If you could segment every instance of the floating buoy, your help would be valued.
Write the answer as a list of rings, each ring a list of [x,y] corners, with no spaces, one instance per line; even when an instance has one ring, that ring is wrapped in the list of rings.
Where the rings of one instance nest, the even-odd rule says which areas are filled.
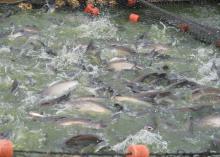
[[[91,13],[93,8],[94,8],[94,5],[92,3],[88,3],[90,4],[87,4],[86,8],[84,10],[85,13],[89,13],[90,14]]]
[[[148,148],[144,145],[131,145],[127,148],[127,152],[125,153],[127,153],[126,157],[148,157],[150,156],[150,152]]]
[[[181,23],[183,24],[179,24],[178,27],[180,30],[180,31],[184,32],[188,32],[189,30],[189,25],[185,23]]]
[[[7,140],[0,140],[0,157],[13,157],[13,145],[11,141]]]
[[[96,7],[92,9],[91,15],[96,16],[98,16],[100,13],[99,9]]]
[[[98,16],[100,14],[100,10],[96,7],[94,7],[94,5],[90,3],[89,3],[84,10],[85,13],[95,16]]]
[[[128,6],[131,7],[136,5],[137,1],[138,0],[128,0],[127,3]]]
[[[140,16],[137,14],[132,13],[132,14],[129,15],[129,21],[133,23],[137,23],[140,19]]]

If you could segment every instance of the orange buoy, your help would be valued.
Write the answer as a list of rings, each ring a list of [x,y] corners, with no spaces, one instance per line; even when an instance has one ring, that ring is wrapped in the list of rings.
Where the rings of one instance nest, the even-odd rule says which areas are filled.
[[[148,157],[150,156],[150,152],[148,148],[144,145],[130,145],[128,148],[126,153],[127,153],[126,157]]]
[[[131,7],[136,5],[137,1],[138,0],[128,0],[127,3],[128,6]]]
[[[13,145],[11,141],[7,140],[0,140],[0,157],[13,157]]]
[[[189,30],[189,25],[185,23],[181,23],[183,24],[179,24],[178,27],[182,32],[188,32]]]
[[[140,16],[137,14],[136,14],[133,13],[129,15],[129,21],[135,23],[136,23],[140,20]]]
[[[99,9],[96,7],[91,10],[91,15],[98,16],[100,13]]]
[[[91,3],[90,3],[88,4],[87,4],[86,8],[84,10],[85,13],[91,13],[94,7],[95,6]]]

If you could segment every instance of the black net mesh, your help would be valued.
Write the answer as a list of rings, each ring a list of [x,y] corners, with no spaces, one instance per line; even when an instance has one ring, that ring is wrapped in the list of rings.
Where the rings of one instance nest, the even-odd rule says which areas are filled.
[[[148,15],[150,14],[151,16],[150,18],[156,21],[156,20],[161,21],[167,24],[175,27],[179,29],[180,29],[185,26],[185,32],[189,33],[191,35],[196,39],[209,44],[215,43],[220,40],[220,29],[211,27],[207,25],[203,25],[190,19],[184,18],[168,11],[157,6],[144,0],[139,0],[139,2],[147,8],[147,11],[144,13]]]
[[[20,151],[16,150],[14,154],[15,157],[54,157],[67,157],[71,156],[78,157],[95,157],[99,156],[104,157],[128,157],[133,155],[131,153],[127,154],[123,153],[107,152],[89,153],[81,153],[75,152],[77,153],[63,152],[50,152],[30,151]],[[208,151],[202,152],[190,153],[182,151],[178,151],[174,153],[152,153],[151,152],[150,157],[220,157],[220,152],[214,152]]]

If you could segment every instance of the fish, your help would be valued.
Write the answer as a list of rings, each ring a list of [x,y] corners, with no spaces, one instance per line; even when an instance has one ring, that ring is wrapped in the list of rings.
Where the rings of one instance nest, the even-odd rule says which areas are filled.
[[[98,102],[102,102],[106,100],[103,98],[92,96],[86,96],[84,97],[78,97],[73,99],[73,101],[87,101]]]
[[[30,116],[36,118],[44,118],[46,116],[39,113],[31,111],[27,114]]]
[[[125,80],[127,87],[129,87],[133,93],[138,93],[142,91],[145,91],[153,89],[153,88],[139,83],[137,82],[132,82],[128,80]]]
[[[48,3],[49,1],[50,3],[56,2],[53,0],[52,1],[51,0],[28,0],[31,3],[35,5],[42,5]],[[51,2],[50,2],[51,1]]]
[[[201,113],[202,112],[209,113],[214,111],[212,107],[205,105],[196,105],[198,106],[193,106],[185,107],[175,108],[174,110],[180,111],[183,112],[194,112]]]
[[[153,50],[152,49],[151,53],[144,55],[148,58],[157,59],[165,60],[172,59],[176,59],[177,61],[177,58],[174,58],[167,54],[162,54],[157,51]]]
[[[160,43],[155,43],[152,41],[150,41],[146,39],[141,38],[143,39],[138,39],[135,44],[136,50],[137,48],[137,53],[146,54],[154,53],[157,52],[159,54],[166,54],[169,49],[168,45]]]
[[[127,103],[137,104],[146,106],[151,107],[153,106],[149,103],[144,101],[139,98],[131,96],[115,96],[111,98],[113,100],[120,103],[122,102]]]
[[[90,119],[84,119],[76,118],[61,116],[46,116],[36,112],[31,112],[33,111],[29,112],[29,115],[35,119],[33,120],[37,120],[43,122],[53,122],[59,125],[64,127],[71,126],[80,126],[84,127],[97,129],[101,129],[107,126],[101,123],[92,122]]]
[[[216,58],[213,62],[213,64],[211,68],[211,70],[214,69],[215,70],[219,80],[220,78],[220,58]]]
[[[56,7],[56,3],[54,2],[57,0],[46,0],[46,3],[48,7],[48,12],[53,13],[55,11]]]
[[[210,150],[212,150],[218,152],[220,149],[220,138],[218,137],[213,137],[213,138],[210,142]]]
[[[96,45],[95,47],[95,44],[93,40],[91,40],[88,45],[86,49],[85,54],[86,54],[88,59],[90,60],[91,64],[100,64],[102,61],[100,55],[101,52],[100,51]]]
[[[195,82],[187,80],[188,79],[181,79],[179,80],[178,80],[174,83],[170,84],[168,88],[170,89],[173,88],[178,88],[187,87],[191,89],[196,89],[203,86],[201,86],[201,85]]]
[[[220,128],[220,115],[218,114],[214,114],[212,115],[206,116],[198,120],[195,120],[194,125],[195,123],[198,127],[207,128]]]
[[[0,0],[0,4],[15,4],[26,1],[24,0]]]
[[[117,58],[124,58],[132,56],[136,54],[136,51],[133,49],[127,46],[122,45],[122,44],[120,45],[114,41],[112,44],[107,43],[107,44],[103,49],[100,54],[101,59],[105,61],[109,61],[110,59]]]
[[[155,78],[166,78],[167,77],[167,73],[163,72],[159,73],[161,72],[154,72],[150,73],[144,74],[140,76],[139,76],[130,82],[143,82],[147,79],[150,78],[154,77],[153,78],[157,77]]]
[[[23,28],[19,29],[18,29],[9,34],[8,37],[10,40],[13,40],[17,38],[25,36],[28,37],[32,35],[35,35],[39,33],[41,31],[35,26],[30,26],[28,25]]]
[[[43,42],[39,40],[37,40],[44,48],[46,53],[49,55],[53,56],[57,56],[57,53],[55,52],[50,48]]]
[[[144,91],[138,92],[140,93],[135,93],[133,96],[147,102],[153,103],[151,104],[155,105],[159,105],[166,106],[172,104],[173,104],[173,99],[175,99],[175,97],[170,91],[166,90],[159,90],[151,89],[153,90]]]
[[[27,25],[23,28],[19,30],[25,32],[29,33],[36,34],[40,32],[40,30],[36,27],[38,26],[32,25],[34,26]]]
[[[74,136],[70,138],[65,141],[65,145],[68,147],[85,147],[91,145],[96,145],[103,141],[103,140],[98,137],[98,136],[90,134],[79,134],[81,135]]]
[[[15,79],[12,84],[11,87],[10,92],[13,93],[18,89],[19,82]]]
[[[44,105],[55,104],[53,103],[58,102],[68,97],[71,91],[79,84],[78,81],[74,81],[68,80],[70,81],[62,81],[54,83],[48,87],[44,89],[41,93],[41,97],[42,99],[40,101],[40,105]]]
[[[0,16],[0,21],[5,19],[11,16],[13,13],[11,10],[8,10],[7,12]]]
[[[109,62],[108,65],[108,70],[112,70],[118,72],[125,70],[132,70],[139,69],[143,69],[143,68],[133,63],[129,62],[128,61],[123,59],[124,60],[118,60]]]
[[[106,125],[99,123],[92,122],[90,119],[78,119],[74,118],[76,119],[67,118],[63,118],[61,119],[56,121],[59,125],[64,126],[73,126],[78,125],[84,127],[97,129],[101,129],[105,127],[106,127]]]
[[[125,46],[113,44],[109,47],[111,48],[118,51],[118,55],[120,55],[117,57],[124,56],[128,56],[134,54],[136,54],[136,51],[135,50]]]
[[[134,95],[135,97],[140,98],[148,97],[148,98],[163,97],[170,96],[171,94],[171,92],[169,91],[153,90],[148,90],[150,91],[145,91],[138,93]]]
[[[111,112],[110,110],[105,107],[104,107],[100,104],[96,102],[90,101],[69,101],[63,105],[67,107],[73,106],[72,107],[80,112],[85,113],[91,113],[106,114],[110,114]]]
[[[192,101],[194,101],[207,97],[211,97],[211,99],[209,100],[215,101],[213,100],[218,101],[220,101],[220,90],[219,88],[207,87],[200,87],[202,88],[198,88],[192,91]],[[206,99],[207,101],[207,98]]]
[[[12,134],[12,132],[10,131],[6,131],[4,132],[0,132],[0,139],[9,139],[9,138]]]

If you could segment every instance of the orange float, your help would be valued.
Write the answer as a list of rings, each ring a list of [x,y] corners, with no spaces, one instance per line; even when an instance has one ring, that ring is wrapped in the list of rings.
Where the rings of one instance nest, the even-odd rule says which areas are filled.
[[[127,153],[126,157],[148,157],[150,156],[150,152],[148,148],[144,145],[130,145],[127,149],[126,155]]]
[[[128,0],[128,6],[131,7],[135,6],[137,2],[137,0]]]
[[[100,10],[96,7],[94,7],[94,5],[90,3],[91,4],[88,4],[84,10],[85,13],[95,16],[98,16],[100,14]]]
[[[93,8],[94,8],[94,5],[90,3],[88,4],[87,4],[86,8],[84,10],[85,13],[91,13]]]
[[[96,16],[98,16],[100,13],[99,9],[96,7],[92,9],[91,14],[91,15]]]
[[[13,157],[13,145],[11,141],[7,140],[3,140],[5,139],[1,140],[0,141],[0,157]]]
[[[128,6],[131,7],[136,5],[137,1],[138,0],[128,0],[127,3]]]
[[[132,13],[132,14],[129,15],[129,21],[133,23],[137,23],[140,19],[140,16],[137,14]]]

